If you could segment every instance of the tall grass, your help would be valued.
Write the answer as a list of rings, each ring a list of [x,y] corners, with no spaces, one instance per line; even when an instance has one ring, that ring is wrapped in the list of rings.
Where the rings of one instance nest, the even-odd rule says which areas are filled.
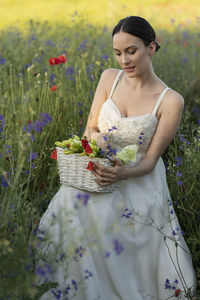
[[[59,186],[59,181],[56,162],[49,158],[54,147],[54,141],[63,139],[73,134],[82,136],[93,97],[101,72],[108,67],[117,67],[112,53],[111,32],[110,28],[103,28],[92,25],[75,22],[73,27],[58,25],[54,28],[48,23],[37,23],[31,22],[24,33],[15,28],[11,28],[0,33],[0,85],[1,89],[0,100],[0,194],[0,299],[38,299],[38,290],[34,285],[34,254],[33,249],[38,242],[35,234],[39,220]],[[199,52],[200,48],[198,32],[194,32],[186,28],[177,28],[173,34],[163,30],[158,31],[158,37],[162,49],[154,56],[153,61],[156,73],[163,80],[172,88],[182,94],[185,99],[185,111],[179,131],[163,157],[165,162],[168,182],[176,212],[185,235],[186,241],[191,251],[199,289],[200,279],[200,203],[199,198],[200,182],[199,178],[200,164],[199,154],[200,144],[200,108],[199,69],[200,65]],[[58,65],[49,65],[48,58],[65,54],[68,62]],[[55,91],[49,90],[54,84],[59,88]]]

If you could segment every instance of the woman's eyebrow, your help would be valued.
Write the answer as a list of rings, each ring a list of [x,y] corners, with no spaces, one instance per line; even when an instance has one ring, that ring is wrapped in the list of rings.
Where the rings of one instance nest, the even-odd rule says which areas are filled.
[[[138,48],[134,45],[130,46],[124,49],[125,50],[129,50],[131,48],[136,48],[134,49]],[[121,51],[119,49],[113,48],[113,50],[117,51]]]

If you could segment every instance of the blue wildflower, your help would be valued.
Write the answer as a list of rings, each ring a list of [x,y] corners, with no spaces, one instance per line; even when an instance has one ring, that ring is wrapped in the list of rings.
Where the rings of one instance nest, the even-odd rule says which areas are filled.
[[[0,115],[0,132],[2,132],[4,127],[5,127],[5,121],[3,115]]]
[[[31,153],[29,157],[27,159],[28,162],[32,160],[35,160],[37,158],[38,154],[36,151],[35,153]]]
[[[2,175],[1,176],[1,186],[6,187],[8,187],[8,182],[6,178]]]
[[[75,290],[77,291],[78,290],[78,286],[76,281],[73,279],[72,280],[72,284]]]
[[[109,133],[113,130],[117,130],[116,126],[112,126],[112,128],[110,129],[108,129],[108,133]]]
[[[115,239],[114,241],[113,239],[114,249],[113,250],[115,251],[116,255],[120,255],[121,253],[124,249],[123,245],[119,240]]]
[[[90,198],[90,195],[86,193],[80,193],[80,192],[76,195],[76,199],[77,198],[80,200],[82,200],[82,204],[85,206],[87,206],[89,198]]]
[[[60,299],[61,297],[62,291],[60,290],[56,291],[52,289],[51,291],[53,295],[54,295],[56,299]]]
[[[93,274],[89,271],[86,269],[85,272],[86,274],[84,278],[87,279],[90,277],[93,277]]]
[[[68,284],[65,289],[65,293],[68,294],[69,294],[69,292],[71,289],[70,284]]]
[[[123,214],[121,216],[126,218],[130,218],[130,217],[132,214],[132,212],[127,208],[126,207],[123,211]]]
[[[5,65],[6,61],[6,59],[1,57],[0,58],[0,64]]]
[[[176,166],[178,166],[182,164],[182,157],[175,157]]]
[[[106,251],[105,256],[107,258],[111,255],[110,252]]]
[[[52,73],[49,78],[49,79],[52,83],[57,76],[56,75],[56,74]]]

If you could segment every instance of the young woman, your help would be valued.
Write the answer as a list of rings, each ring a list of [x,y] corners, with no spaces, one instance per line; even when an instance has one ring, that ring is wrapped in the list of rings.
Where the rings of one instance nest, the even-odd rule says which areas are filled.
[[[161,156],[172,140],[178,130],[184,105],[182,96],[170,88],[154,73],[151,58],[159,48],[153,28],[146,20],[140,17],[131,16],[119,21],[113,30],[113,49],[120,69],[108,69],[103,72],[96,90],[84,135],[90,140],[97,139],[99,146],[106,150],[108,144],[119,150],[128,145],[138,144],[138,149],[136,163],[127,167],[113,157],[113,167],[106,167],[101,164],[95,164],[93,172],[99,185],[110,185],[116,181],[120,181],[120,186],[111,193],[87,193],[75,188],[63,185],[53,199],[40,223],[40,234],[46,235],[53,245],[45,250],[48,255],[54,257],[54,263],[51,272],[46,269],[46,280],[57,281],[60,285],[46,293],[41,299],[66,299],[93,300],[97,299],[112,300],[174,299],[178,297],[182,299],[191,299],[195,292],[195,277],[190,253],[182,234],[170,197],[166,180],[165,168]]]

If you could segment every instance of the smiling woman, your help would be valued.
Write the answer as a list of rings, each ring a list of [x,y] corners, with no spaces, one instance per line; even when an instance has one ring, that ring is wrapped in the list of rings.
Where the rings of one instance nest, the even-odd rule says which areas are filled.
[[[44,262],[40,258],[39,265],[45,269],[48,262],[52,264],[52,270],[48,275],[52,281],[58,282],[58,289],[53,289],[42,295],[41,300],[53,299],[58,295],[58,299],[92,300],[96,299],[129,300],[176,299],[192,299],[195,293],[196,283],[190,252],[185,241],[176,215],[174,211],[166,180],[165,168],[161,156],[164,151],[170,144],[178,129],[183,111],[184,103],[182,96],[170,88],[155,74],[152,63],[152,57],[159,48],[153,28],[146,20],[140,17],[132,16],[119,21],[113,31],[113,47],[120,69],[108,69],[103,72],[96,90],[84,134],[89,140],[96,139],[99,144],[106,148],[114,147],[118,152],[126,146],[136,145],[138,150],[136,154],[136,162],[125,165],[115,157],[110,160],[114,163],[112,167],[96,163],[92,170],[97,182],[100,186],[111,185],[118,180],[120,186],[110,193],[100,194],[93,192],[86,193],[64,183],[52,200],[39,225],[39,238],[43,241],[41,251],[45,256]],[[88,198],[84,205],[76,201],[84,198]],[[44,277],[37,280],[40,284],[44,282]],[[63,253],[66,254],[66,260],[63,259]],[[72,253],[70,261],[68,253]]]

